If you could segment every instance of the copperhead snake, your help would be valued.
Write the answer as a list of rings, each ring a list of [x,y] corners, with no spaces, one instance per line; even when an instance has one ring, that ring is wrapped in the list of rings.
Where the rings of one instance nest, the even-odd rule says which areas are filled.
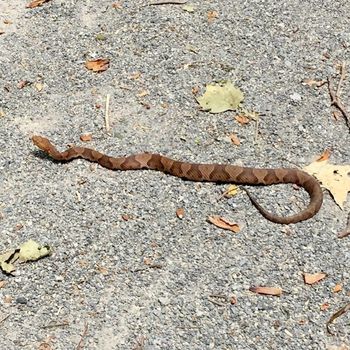
[[[158,154],[148,153],[143,153],[117,158],[108,156],[95,150],[84,147],[72,147],[63,152],[59,152],[55,147],[47,138],[39,136],[33,136],[32,140],[34,144],[56,161],[65,162],[77,158],[82,158],[92,162],[96,162],[106,168],[114,170],[132,170],[147,169],[160,171],[180,178],[192,181],[201,181],[223,183],[231,183],[247,185],[267,185],[292,183],[302,187],[308,192],[310,199],[308,206],[297,214],[291,216],[283,217],[272,214],[261,207],[251,195],[248,191],[247,193],[252,203],[265,218],[275,223],[284,224],[296,223],[313,217],[319,210],[322,204],[323,198],[323,194],[320,185],[314,177],[298,169],[286,168],[267,169],[261,168],[255,168],[221,164],[200,164],[177,161]]]

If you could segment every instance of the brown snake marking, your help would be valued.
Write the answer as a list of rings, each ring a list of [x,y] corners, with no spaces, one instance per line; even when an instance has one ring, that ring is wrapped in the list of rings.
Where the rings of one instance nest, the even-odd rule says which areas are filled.
[[[193,181],[202,181],[224,183],[230,183],[250,185],[266,185],[292,183],[302,187],[307,191],[310,197],[310,201],[308,205],[305,209],[294,215],[286,217],[281,217],[270,213],[260,206],[252,196],[247,192],[248,195],[253,204],[264,217],[269,220],[276,223],[285,224],[296,223],[313,217],[319,210],[322,204],[323,198],[323,194],[320,186],[314,177],[298,169],[286,168],[267,169],[243,167],[231,165],[217,164],[200,164],[177,161],[158,154],[146,153],[142,153],[125,157],[111,157],[94,150],[83,147],[72,147],[63,152],[59,152],[51,143],[48,139],[40,136],[32,136],[33,143],[52,158],[62,162],[71,160],[75,158],[82,158],[90,161],[99,163],[103,167],[114,170],[132,170],[147,169],[156,170],[181,178]]]

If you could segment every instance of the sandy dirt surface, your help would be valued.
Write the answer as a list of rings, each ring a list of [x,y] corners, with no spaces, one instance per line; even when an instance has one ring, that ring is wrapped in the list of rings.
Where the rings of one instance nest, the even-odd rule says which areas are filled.
[[[185,349],[314,349],[343,350],[350,348],[349,313],[341,316],[331,326],[332,336],[325,327],[330,316],[350,301],[350,237],[339,239],[336,234],[345,228],[350,205],[348,199],[342,211],[325,189],[323,207],[313,219],[287,227],[266,221],[254,208],[243,191],[233,198],[217,200],[228,186],[187,182],[158,172],[146,171],[114,172],[81,160],[63,164],[51,160],[36,149],[30,139],[35,133],[49,137],[61,150],[72,144],[84,145],[115,156],[148,151],[187,161],[225,163],[265,167],[304,167],[318,157],[327,148],[331,150],[331,163],[348,165],[350,158],[349,130],[342,117],[334,118],[327,86],[311,87],[303,83],[304,79],[321,80],[331,77],[336,84],[341,63],[350,64],[349,1],[298,1],[192,0],[193,13],[179,4],[148,5],[149,1],[76,1],[52,0],[34,9],[26,8],[27,0],[0,0],[0,251],[16,248],[29,239],[52,246],[53,255],[34,262],[18,265],[14,275],[0,275],[0,349],[131,349],[136,350]],[[202,94],[207,83],[229,79],[245,93],[244,108],[260,113],[259,123],[238,124],[235,110],[214,115],[200,110],[193,93]],[[307,203],[307,194],[288,185],[250,189],[265,207],[281,215],[296,212]],[[241,226],[239,234],[223,230],[207,222],[209,215],[219,215]],[[104,72],[95,73],[85,68],[85,61],[108,57],[111,66]],[[259,295],[248,290],[253,286],[279,287],[284,291],[280,297]],[[325,272],[327,277],[312,286],[304,284],[303,273]],[[350,108],[350,79],[346,74],[341,91],[342,102]],[[105,132],[106,96],[109,100],[110,133]],[[236,147],[228,137],[235,132],[241,145]],[[91,142],[81,142],[80,135],[92,133]],[[183,220],[176,216],[177,208],[184,208]]]

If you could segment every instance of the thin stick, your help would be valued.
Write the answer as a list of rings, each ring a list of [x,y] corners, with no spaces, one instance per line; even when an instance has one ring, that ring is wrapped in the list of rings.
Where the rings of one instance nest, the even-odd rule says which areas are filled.
[[[346,64],[347,63],[343,62],[341,68],[340,67],[340,72],[341,74],[340,79],[338,83],[336,94],[336,96],[339,100],[340,96],[341,86],[343,81],[344,81],[346,73]]]
[[[9,319],[10,314],[7,315],[0,320],[0,323],[3,323],[8,317]]]
[[[345,107],[337,95],[334,91],[332,86],[330,78],[328,76],[327,81],[329,94],[331,97],[331,106],[333,106],[339,109],[343,116],[345,120],[345,122],[348,128],[350,129],[350,117]],[[340,84],[339,84],[338,85],[338,89],[336,90],[340,90]],[[341,77],[339,83],[343,79]],[[342,76],[343,74],[343,69],[342,71]]]
[[[105,124],[106,132],[109,133],[110,131],[110,125],[109,112],[110,98],[110,94],[107,94],[106,98],[105,113]]]
[[[88,330],[88,325],[89,324],[85,323],[83,334],[82,333],[81,338],[77,346],[76,350],[82,350],[84,346],[84,338],[86,337]]]

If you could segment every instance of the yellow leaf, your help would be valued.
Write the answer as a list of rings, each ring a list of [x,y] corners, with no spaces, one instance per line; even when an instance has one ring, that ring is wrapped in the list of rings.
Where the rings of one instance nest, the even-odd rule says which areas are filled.
[[[48,246],[41,246],[36,242],[32,240],[30,240],[24,243],[23,243],[21,247],[20,246],[19,257],[20,261],[24,262],[29,261],[34,261],[51,254],[51,248]]]
[[[306,172],[316,177],[320,182],[322,186],[329,190],[333,197],[335,201],[339,206],[342,210],[347,197],[347,194],[350,190],[350,165],[339,165],[331,164],[326,160],[324,161],[317,161],[312,163],[303,169],[306,171]]]
[[[240,89],[236,88],[230,81],[220,82],[221,83],[208,84],[206,87],[206,91],[203,96],[197,98],[198,102],[203,109],[208,111],[212,113],[218,113],[223,112],[229,110],[235,110],[243,100],[244,96]]]
[[[187,12],[194,12],[195,9],[193,5],[189,4],[188,5],[184,5],[182,8],[182,10],[186,11]]]

